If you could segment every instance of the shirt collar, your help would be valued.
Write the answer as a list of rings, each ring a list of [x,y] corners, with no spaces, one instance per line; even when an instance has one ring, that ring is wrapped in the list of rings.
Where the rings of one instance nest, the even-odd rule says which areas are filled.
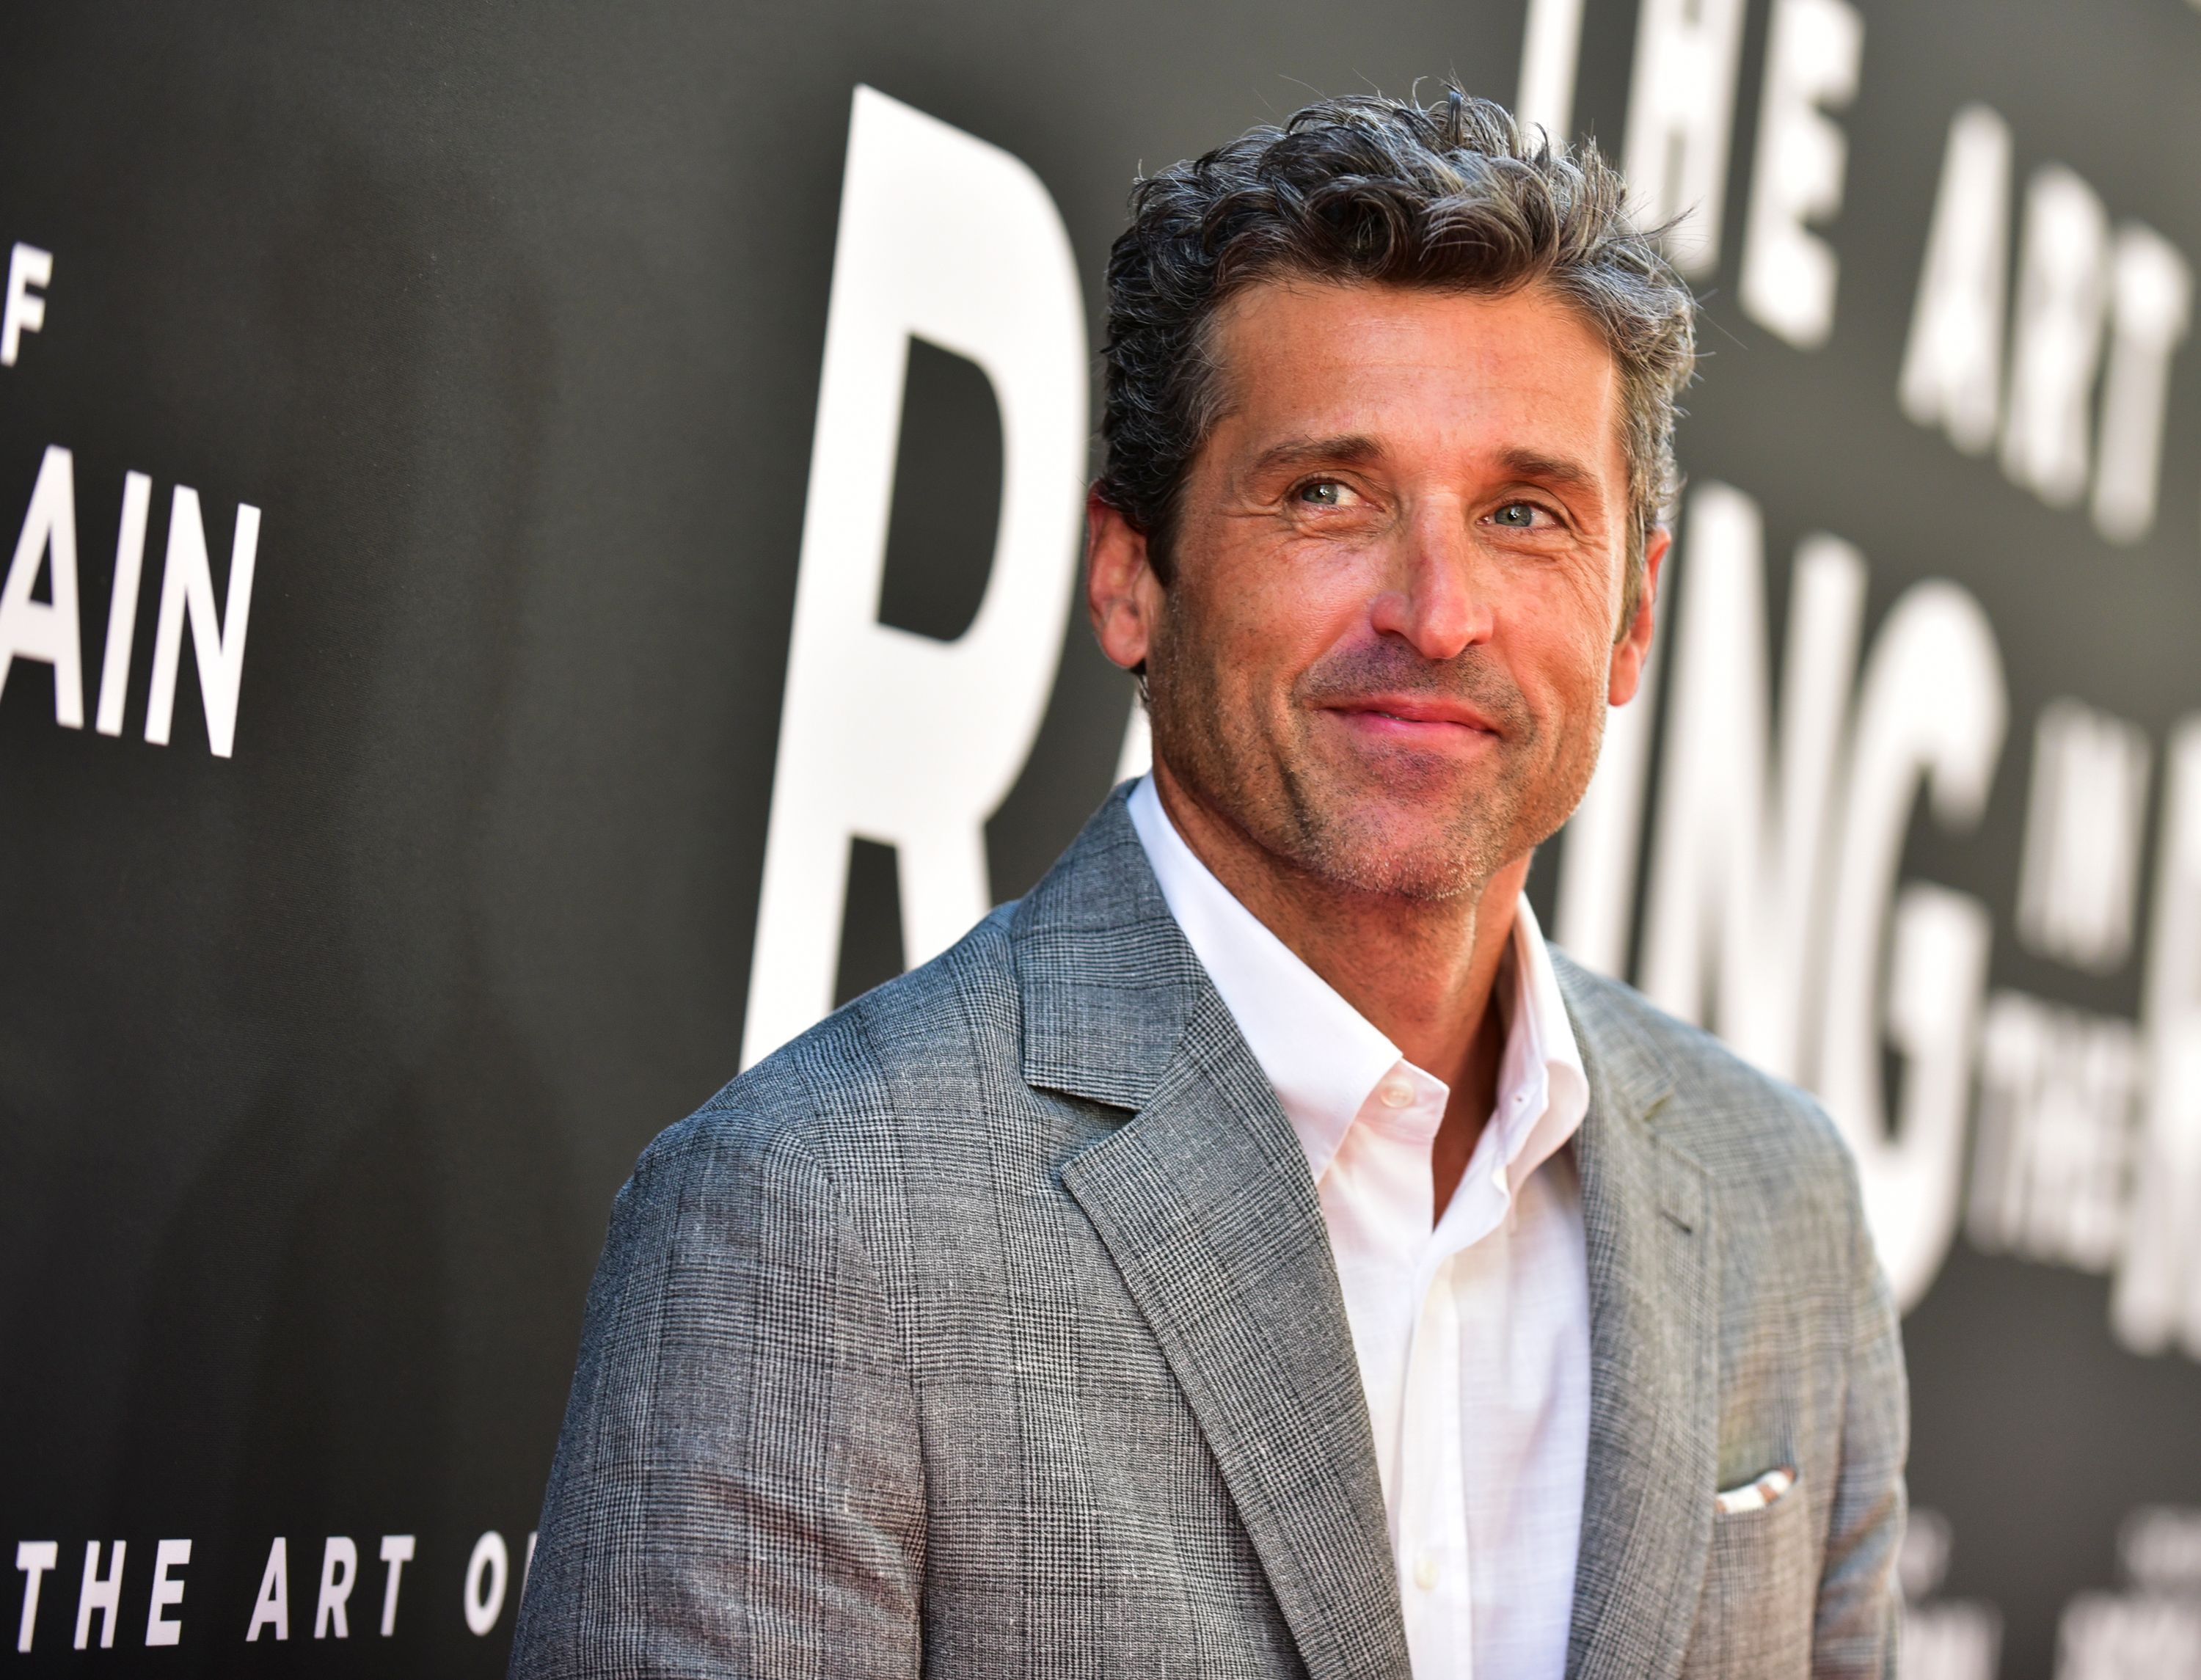
[[[1150,774],[1132,791],[1127,811],[1171,910],[1275,1091],[1318,1184],[1377,1084],[1402,1065],[1442,1091],[1442,1082],[1406,1062],[1395,1045],[1347,1002],[1231,894],[1186,844],[1162,806]],[[1492,1143],[1516,1184],[1564,1144],[1581,1124],[1588,1106],[1588,1080],[1541,931],[1524,896],[1517,903],[1513,931],[1508,1040],[1501,1062]]]
[[[1339,995],[1232,895],[1189,849],[1163,808],[1149,774],[1130,796],[1129,813],[1169,907],[1277,1094],[1318,1183],[1370,1090],[1401,1059],[1398,1048]]]
[[[1500,1069],[1496,1124],[1510,1177],[1517,1185],[1570,1139],[1586,1118],[1589,1095],[1588,1076],[1541,928],[1524,893],[1517,901],[1513,933],[1512,995],[1508,1042]]]

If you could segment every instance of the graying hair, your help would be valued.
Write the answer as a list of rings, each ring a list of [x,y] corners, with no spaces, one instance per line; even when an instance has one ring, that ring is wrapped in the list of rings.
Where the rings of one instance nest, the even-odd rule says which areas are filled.
[[[1501,106],[1450,89],[1438,107],[1381,97],[1329,98],[1136,183],[1130,223],[1110,254],[1100,494],[1147,537],[1152,564],[1167,584],[1183,484],[1219,414],[1219,373],[1210,342],[1212,323],[1232,295],[1259,281],[1293,278],[1504,294],[1541,285],[1579,310],[1607,344],[1620,374],[1631,517],[1623,628],[1640,597],[1646,543],[1678,492],[1672,441],[1679,396],[1694,370],[1694,300],[1658,249],[1658,231],[1638,229],[1623,208],[1624,181],[1589,141],[1571,148],[1536,129],[1533,141]]]

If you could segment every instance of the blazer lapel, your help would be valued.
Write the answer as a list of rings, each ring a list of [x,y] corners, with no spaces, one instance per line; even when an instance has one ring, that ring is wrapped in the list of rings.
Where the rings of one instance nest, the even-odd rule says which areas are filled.
[[[1180,1046],[1148,1101],[1132,1120],[1072,1159],[1062,1179],[1091,1219],[1158,1338],[1213,1454],[1312,1677],[1320,1680],[1411,1674],[1365,1400],[1319,1208],[1298,1143],[1221,1001],[1210,988],[1193,1013]]]
[[[1717,1232],[1708,1178],[1700,1165],[1659,1137],[1650,1121],[1670,1089],[1666,1072],[1624,1037],[1624,1027],[1595,1007],[1567,966],[1561,976],[1591,1083],[1591,1106],[1575,1144],[1582,1189],[1591,1310],[1591,1412],[1584,1511],[1567,1670],[1571,1680],[1641,1680],[1677,1673],[1693,1625],[1710,1542],[1717,1471],[1718,1322]]]
[[[1312,1680],[1408,1680],[1410,1664],[1366,1404],[1318,1202],[1298,1143],[1243,1038],[1168,910],[1124,810],[1120,788],[1047,878],[1018,908],[1012,924],[1024,1025],[1024,1076],[1031,1085],[1136,1112],[1065,1164],[1060,1179],[1094,1225],[1171,1366],[1262,1564]]]

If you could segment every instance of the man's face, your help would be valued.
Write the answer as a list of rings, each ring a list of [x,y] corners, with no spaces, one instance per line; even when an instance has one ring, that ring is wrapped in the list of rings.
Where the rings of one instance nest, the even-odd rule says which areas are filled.
[[[1417,290],[1302,282],[1264,284],[1237,296],[1216,322],[1224,412],[1184,485],[1171,584],[1108,552],[1143,543],[1104,510],[1095,514],[1093,607],[1105,649],[1122,664],[1147,661],[1157,758],[1181,791],[1275,856],[1342,887],[1429,900],[1474,891],[1554,831],[1579,801],[1594,767],[1606,706],[1633,691],[1650,630],[1649,601],[1617,640],[1629,517],[1618,373],[1594,329],[1541,290],[1495,298]]]

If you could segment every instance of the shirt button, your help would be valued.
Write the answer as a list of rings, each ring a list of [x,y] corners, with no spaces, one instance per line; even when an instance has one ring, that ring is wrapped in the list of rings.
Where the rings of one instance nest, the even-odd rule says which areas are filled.
[[[1377,1094],[1383,1105],[1393,1109],[1407,1107],[1414,1100],[1413,1089],[1410,1082],[1401,1076],[1386,1079],[1379,1087]]]
[[[1416,1559],[1413,1571],[1414,1583],[1418,1589],[1424,1591],[1432,1590],[1436,1585],[1440,1577],[1440,1569],[1437,1558],[1434,1552],[1424,1549]]]

